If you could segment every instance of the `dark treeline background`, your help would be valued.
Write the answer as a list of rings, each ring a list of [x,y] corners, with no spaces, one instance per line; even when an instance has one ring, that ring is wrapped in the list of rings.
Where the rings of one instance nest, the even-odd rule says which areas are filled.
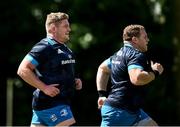
[[[8,0],[6,1],[1,1],[0,8],[1,12],[0,29],[1,27],[0,35],[1,39],[0,54],[0,87],[1,91],[0,96],[0,111],[1,113],[0,126],[11,125],[18,126],[25,125],[29,125],[31,120],[31,101],[33,88],[20,79],[16,74],[17,69],[20,62],[33,45],[46,36],[45,27],[45,21],[47,13],[60,11],[68,13],[70,17],[71,29],[72,29],[70,42],[68,44],[77,56],[79,74],[83,82],[83,89],[76,94],[73,104],[74,115],[75,115],[77,121],[76,125],[87,125],[91,126],[100,124],[101,119],[100,112],[97,108],[97,102],[98,96],[96,90],[96,74],[99,64],[119,49],[122,44],[122,32],[125,26],[132,24],[140,24],[144,25],[149,36],[150,40],[149,54],[152,60],[162,63],[165,69],[163,75],[159,77],[148,85],[148,91],[145,102],[144,109],[146,111],[156,120],[159,125],[180,125],[180,67],[180,46],[179,42],[180,36],[180,0],[37,0]],[[7,113],[10,109],[8,108],[11,101],[6,102],[10,98],[10,94],[13,94],[13,109],[10,113],[14,116],[8,122],[9,114]],[[9,92],[11,91],[8,86],[13,86],[13,93]]]

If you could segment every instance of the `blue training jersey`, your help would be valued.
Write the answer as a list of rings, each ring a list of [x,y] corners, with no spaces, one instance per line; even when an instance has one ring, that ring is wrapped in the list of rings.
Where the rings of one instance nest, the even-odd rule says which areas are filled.
[[[122,48],[116,53],[106,61],[110,61],[111,62],[106,62],[109,67],[110,65],[111,69],[111,81],[112,85],[110,93],[105,103],[105,104],[113,106],[119,108],[123,108],[127,109],[131,111],[135,111],[139,108],[142,103],[144,94],[144,87],[146,86],[136,86],[131,83],[129,76],[128,71],[132,69],[137,68],[147,71],[150,71],[151,69],[150,63],[146,55],[131,46],[130,43],[126,42]]]
[[[60,104],[69,104],[70,101],[74,94],[75,88],[75,73],[74,66],[76,62],[75,57],[71,50],[63,44],[57,43],[54,39],[50,38],[47,38],[43,39],[32,48],[30,52],[26,55],[26,59],[28,59],[33,64],[37,67],[35,71],[40,80],[44,82],[44,83],[48,85],[53,84],[58,84],[60,85],[56,87],[60,89],[60,94],[54,97],[49,97],[51,96],[46,95],[41,91],[38,89],[35,90],[33,94],[33,100],[32,105],[34,110],[40,110],[50,108],[56,106]]]

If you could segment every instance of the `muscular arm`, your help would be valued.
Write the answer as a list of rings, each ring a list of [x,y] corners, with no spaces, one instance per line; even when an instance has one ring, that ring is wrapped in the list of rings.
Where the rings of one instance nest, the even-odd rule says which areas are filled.
[[[30,85],[41,90],[42,91],[47,95],[53,97],[59,94],[60,92],[61,91],[57,88],[55,87],[59,85],[60,84],[55,84],[47,85],[40,80],[35,74],[33,71],[35,68],[35,64],[34,66],[31,62],[24,58],[19,67],[17,73],[22,79]]]
[[[104,103],[104,102],[106,99],[106,94],[107,86],[109,78],[111,71],[106,62],[105,62],[101,63],[101,64],[98,69],[96,79],[97,91],[101,91],[103,92],[102,97],[99,93],[98,103],[97,101],[98,105],[99,110],[100,109]]]
[[[154,74],[153,70],[155,70],[159,72],[159,75],[161,75],[164,69],[162,65],[159,63],[155,63],[151,62],[151,65],[152,71],[147,72],[148,71],[143,71],[143,70],[138,68],[129,70],[129,74],[131,82],[135,85],[145,85],[149,83],[153,80],[155,79],[155,72]]]
[[[24,58],[20,65],[18,69],[17,74],[26,82],[32,86],[41,90],[44,91],[44,90],[46,86],[40,79],[39,81],[39,78],[35,75],[33,71],[35,68],[35,66],[29,61],[25,59]]]
[[[97,72],[96,81],[97,89],[98,91],[102,90],[106,91],[109,78],[111,71],[105,63],[103,62],[99,67]]]
[[[140,69],[131,69],[130,71],[129,69],[129,74],[131,82],[135,85],[145,85],[149,83],[156,78],[155,77],[155,76],[153,72],[150,72],[144,71]]]

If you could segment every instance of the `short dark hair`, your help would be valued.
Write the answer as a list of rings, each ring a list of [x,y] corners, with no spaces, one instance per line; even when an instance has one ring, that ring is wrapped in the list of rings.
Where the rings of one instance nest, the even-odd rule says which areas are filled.
[[[137,24],[133,25],[129,25],[126,27],[125,28],[123,31],[123,41],[131,41],[132,39],[132,37],[139,37],[140,35],[140,31],[146,28],[143,27],[145,26],[139,25],[135,25]]]

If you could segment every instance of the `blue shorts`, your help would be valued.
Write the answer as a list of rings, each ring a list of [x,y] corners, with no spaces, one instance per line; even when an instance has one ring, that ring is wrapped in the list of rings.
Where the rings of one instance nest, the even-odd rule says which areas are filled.
[[[106,105],[103,105],[101,109],[101,113],[102,119],[101,125],[102,127],[107,126],[130,126],[134,125],[143,120],[148,119],[150,120],[151,118],[141,109],[137,112],[136,113],[127,111],[127,110],[116,108]]]
[[[61,106],[54,107],[49,109],[37,111],[35,110],[33,110],[33,114],[31,124],[39,124],[47,126],[54,126],[66,120],[73,118],[73,115],[69,106],[67,105],[59,105]]]

